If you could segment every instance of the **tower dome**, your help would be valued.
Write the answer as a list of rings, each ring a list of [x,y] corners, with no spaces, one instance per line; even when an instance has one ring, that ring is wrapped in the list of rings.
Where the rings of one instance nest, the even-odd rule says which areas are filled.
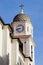
[[[30,17],[25,14],[20,14],[22,13],[18,14],[14,17],[13,22],[25,21],[29,21],[30,19]]]

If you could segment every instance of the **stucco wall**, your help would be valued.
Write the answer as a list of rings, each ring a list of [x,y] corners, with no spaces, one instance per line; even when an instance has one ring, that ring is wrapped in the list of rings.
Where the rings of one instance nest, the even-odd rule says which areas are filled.
[[[19,43],[17,39],[13,39],[10,37],[10,31],[7,25],[5,26],[3,25],[3,29],[2,29],[2,24],[0,24],[0,65],[7,65],[7,60],[6,60],[7,58],[3,56],[9,55],[9,58],[8,59],[9,59],[9,65],[16,65],[18,62],[20,57],[24,65],[29,65],[30,62],[28,58],[27,59],[23,57],[23,55],[20,53],[20,51],[19,51]],[[21,39],[21,41],[23,42],[23,52],[26,56],[30,56],[31,57],[31,44],[33,46],[33,62],[32,62],[32,65],[34,65],[34,46],[33,46],[33,43],[30,37],[30,39]],[[24,32],[25,32],[26,35],[29,35],[34,33],[31,33],[30,29],[31,29],[31,26],[28,32],[27,32],[27,27],[25,28],[25,31],[23,31],[22,33],[20,33],[20,35],[24,35]],[[19,33],[17,34],[14,29],[14,35],[19,35]],[[24,42],[26,41],[26,44],[24,45]],[[24,25],[25,26],[24,22],[22,25]],[[17,24],[15,25],[16,28],[16,25],[19,25]],[[1,63],[1,60],[3,63]],[[27,26],[27,24],[26,25]],[[5,59],[3,60],[3,59]],[[19,23],[20,24],[20,23]],[[3,57],[4,57],[4,58]]]
[[[2,56],[2,25],[0,23],[0,56]]]

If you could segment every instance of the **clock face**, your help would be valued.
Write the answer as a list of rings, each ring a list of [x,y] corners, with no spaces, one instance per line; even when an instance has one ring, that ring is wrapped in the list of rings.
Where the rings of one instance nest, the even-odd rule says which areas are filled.
[[[22,25],[18,25],[16,28],[17,33],[18,32],[22,32],[24,30],[24,26]]]

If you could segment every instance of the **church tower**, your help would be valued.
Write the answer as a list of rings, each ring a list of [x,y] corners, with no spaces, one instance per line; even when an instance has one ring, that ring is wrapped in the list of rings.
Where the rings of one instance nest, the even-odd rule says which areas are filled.
[[[23,5],[19,6],[21,7],[21,12],[15,16],[12,23],[11,24],[13,31],[14,32],[10,35],[14,38],[19,38],[21,42],[19,45],[23,54],[25,55],[26,59],[29,59],[29,61],[27,60],[26,62],[28,63],[29,62],[31,63],[26,65],[34,65],[34,46],[33,33],[33,27],[30,17],[28,15],[24,14],[23,9],[22,10]]]
[[[35,45],[33,38],[33,27],[30,17],[24,13],[23,6],[25,5],[20,5],[21,9],[20,13],[15,16],[12,23],[11,22],[11,26],[10,24],[5,24],[2,19],[0,16],[0,65],[35,65],[34,53],[34,49]]]

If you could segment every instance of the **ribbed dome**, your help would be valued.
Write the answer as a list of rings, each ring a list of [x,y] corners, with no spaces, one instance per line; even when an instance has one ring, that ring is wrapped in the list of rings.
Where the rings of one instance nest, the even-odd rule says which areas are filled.
[[[30,19],[30,17],[25,14],[18,14],[14,17],[13,22],[16,21],[29,21]]]

